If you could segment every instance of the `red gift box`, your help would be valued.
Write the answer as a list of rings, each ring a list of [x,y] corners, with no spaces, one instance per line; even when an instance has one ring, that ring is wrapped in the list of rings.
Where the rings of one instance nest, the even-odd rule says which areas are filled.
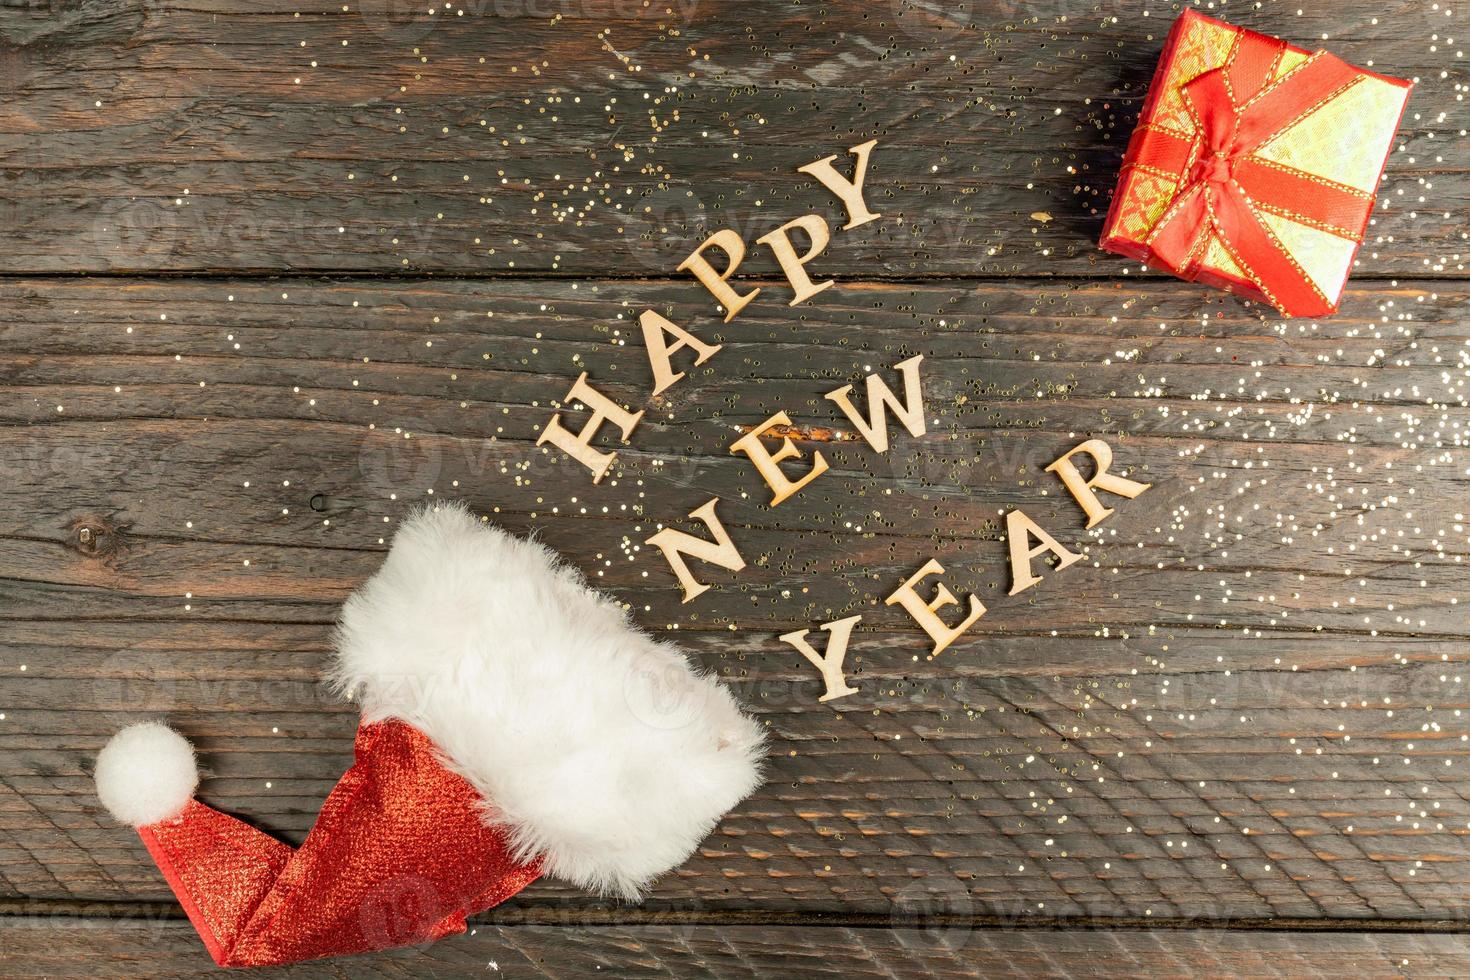
[[[1137,127],[1130,142],[1100,244],[1104,249],[1137,259],[1191,281],[1199,281],[1267,302],[1288,316],[1324,316],[1335,311],[1374,204],[1377,187],[1412,84],[1355,67],[1325,51],[1308,52],[1271,37],[1186,10],[1171,29]]]

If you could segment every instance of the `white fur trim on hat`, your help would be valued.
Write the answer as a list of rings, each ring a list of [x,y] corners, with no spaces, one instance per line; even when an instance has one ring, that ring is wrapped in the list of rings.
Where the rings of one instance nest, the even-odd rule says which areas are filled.
[[[193,797],[199,779],[193,750],[189,742],[172,729],[159,722],[142,722],[117,732],[98,755],[95,771],[96,790],[102,803],[118,821],[137,828],[178,816]]]
[[[546,548],[484,524],[458,504],[417,513],[400,528],[383,565],[345,604],[339,626],[334,680],[343,692],[361,703],[365,720],[400,719],[422,730],[486,800],[488,821],[508,828],[519,857],[543,856],[546,872],[584,887],[634,897],[651,879],[684,861],[728,810],[758,787],[764,735],[715,677],[694,671],[678,647],[656,641],[633,625],[622,608],[587,587],[581,575]]]

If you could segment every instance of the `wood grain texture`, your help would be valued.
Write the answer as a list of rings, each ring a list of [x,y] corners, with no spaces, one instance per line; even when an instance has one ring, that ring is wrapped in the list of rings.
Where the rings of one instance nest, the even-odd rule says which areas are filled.
[[[693,286],[663,282],[101,280],[1,281],[0,430],[0,645],[0,884],[11,897],[166,901],[169,892],[139,843],[100,814],[86,770],[105,737],[127,721],[166,712],[196,743],[210,771],[204,798],[298,842],[349,756],[354,716],[319,686],[338,603],[377,566],[395,522],[420,502],[459,496],[517,533],[532,530],[729,683],[773,733],[768,785],[727,818],[691,861],[656,887],[648,909],[974,915],[1461,919],[1470,872],[1464,857],[1466,736],[1465,471],[1453,449],[1465,430],[1465,290],[1423,281],[1351,290],[1343,315],[1309,328],[1261,321],[1226,296],[1206,308],[1168,283],[880,283],[832,289],[819,314],[760,303],[730,327],[687,319],[726,348],[655,403],[639,340],[623,343],[638,309],[682,311]],[[533,440],[582,369],[650,414],[603,485]],[[821,394],[922,352],[929,433],[876,456]],[[637,543],[714,494],[751,566],[685,607],[662,559]],[[1083,434],[1110,439],[1127,469],[1155,486],[1092,532],[1041,468]],[[973,633],[931,662],[921,633],[880,597],[933,554],[955,592],[977,591],[991,607]],[[727,445],[779,407],[793,413],[802,447],[828,456],[833,471],[772,513],[758,476]],[[998,516],[1018,505],[1089,558],[1010,599]],[[849,656],[860,695],[820,706],[818,677],[776,634],[858,611],[865,616]],[[602,903],[547,881],[516,900],[526,908],[598,908]]]
[[[1166,978],[1205,976],[1323,978],[1454,978],[1470,971],[1470,943],[1464,936],[1350,932],[1316,933],[1245,932],[1226,930],[983,930],[898,924],[896,929],[765,925],[577,926],[569,927],[479,925],[473,934],[449,938],[428,946],[254,971],[261,978],[387,978],[431,976],[489,976],[513,978],[556,978],[607,975],[632,978],[827,977],[858,978],[929,977],[1112,977],[1132,975]],[[67,974],[105,949],[109,977],[195,977],[213,968],[188,924],[174,921],[36,919],[6,919],[0,950],[8,977],[33,978]]]
[[[600,0],[469,3],[431,15],[424,4],[83,0],[7,10],[0,20],[0,79],[7,96],[0,151],[6,193],[0,208],[0,272],[215,270],[503,273],[668,274],[706,233],[728,225],[749,240],[810,209],[837,219],[836,202],[795,168],[870,138],[880,139],[869,180],[882,221],[837,237],[818,267],[839,276],[1123,275],[1132,264],[1094,249],[1116,171],[1176,4],[1031,0],[952,4],[889,0],[868,4]],[[1358,274],[1464,276],[1466,182],[1458,94],[1468,80],[1442,9],[1412,0],[1382,4],[1242,5],[1215,13],[1309,46],[1323,42],[1352,62],[1418,80]],[[747,271],[769,275],[773,267],[761,248]]]
[[[825,3],[594,0],[413,5],[265,0],[78,0],[0,10],[0,953],[4,975],[197,976],[208,960],[141,844],[102,815],[88,774],[97,749],[121,724],[165,714],[199,746],[205,799],[297,843],[349,758],[355,714],[320,685],[340,601],[379,565],[395,524],[416,505],[460,497],[514,533],[534,532],[728,685],[772,733],[767,782],[635,910],[541,881],[464,937],[421,948],[281,970],[295,976],[1465,976],[1470,695],[1466,694],[1470,375],[1464,37],[1443,2],[1216,4],[1211,13],[1417,82],[1342,313],[1319,323],[1284,322],[1230,297],[1157,277],[1094,248],[1120,159],[1168,27],[1183,5],[1140,0]],[[837,202],[795,168],[876,137],[868,198],[884,219],[835,238],[813,267],[839,284],[796,310],[762,248],[740,270],[764,294],[729,326],[675,266],[707,233],[728,225],[749,240],[809,210],[841,223]],[[603,485],[534,440],[580,372],[646,417]],[[921,353],[929,432],[875,455],[822,395]],[[699,567],[713,589],[688,606],[646,538],[714,496],[749,565],[740,575]],[[932,661],[923,632],[881,598],[931,556],[990,607],[973,632]],[[1150,490],[1091,532],[1044,465],[1094,435]],[[778,509],[731,441],[783,408],[804,453],[822,452],[832,470]],[[1019,506],[1087,560],[1009,598],[1002,515]],[[724,348],[655,400],[635,319],[650,307]],[[848,661],[859,694],[824,706],[817,674],[777,635],[861,612]]]

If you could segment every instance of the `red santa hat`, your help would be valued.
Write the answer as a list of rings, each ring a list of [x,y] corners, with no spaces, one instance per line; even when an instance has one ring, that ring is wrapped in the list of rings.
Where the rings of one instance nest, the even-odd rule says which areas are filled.
[[[720,817],[757,787],[764,736],[716,678],[692,670],[681,650],[638,631],[622,608],[588,588],[580,574],[545,548],[482,523],[459,505],[419,513],[398,531],[383,567],[346,602],[337,634],[333,682],[362,708],[355,763],[334,787],[304,843],[297,850],[192,798],[199,780],[192,747],[179,733],[153,721],[119,731],[98,756],[95,779],[100,800],[119,821],[135,826],[219,966],[265,965],[412,944],[463,931],[466,917],[508,899],[544,872],[593,891],[634,898],[654,878],[686,860]]]

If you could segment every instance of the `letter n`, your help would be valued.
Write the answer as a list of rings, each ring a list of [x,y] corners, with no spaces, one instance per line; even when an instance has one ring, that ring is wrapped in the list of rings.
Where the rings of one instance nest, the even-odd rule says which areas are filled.
[[[688,567],[686,556],[734,571],[743,569],[746,563],[716,513],[719,498],[714,498],[689,514],[701,521],[710,532],[713,542],[672,528],[665,528],[647,539],[645,543],[660,548],[686,593],[682,602],[687,603],[707,591],[710,586],[697,581]]]

